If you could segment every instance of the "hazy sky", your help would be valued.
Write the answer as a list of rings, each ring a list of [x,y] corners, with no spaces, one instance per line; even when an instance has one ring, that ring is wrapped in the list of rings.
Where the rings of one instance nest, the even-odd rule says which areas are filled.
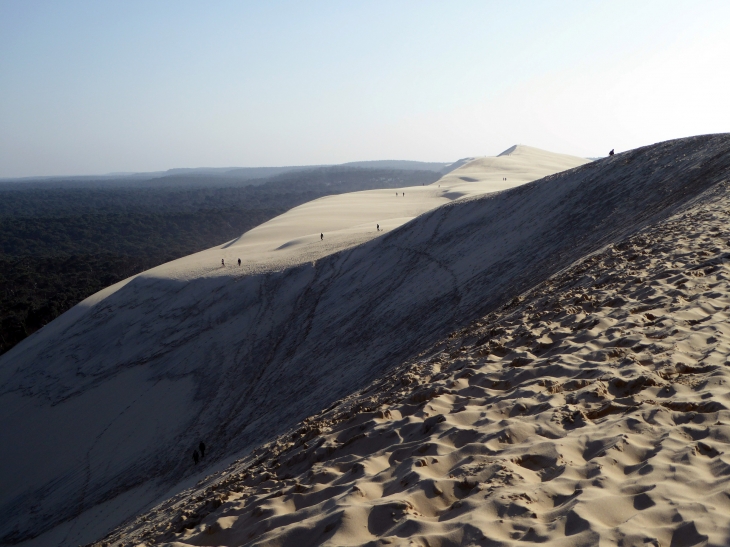
[[[730,131],[730,3],[726,1],[482,1],[478,2],[372,1],[293,2],[71,1],[0,0],[0,177],[162,170],[175,167],[302,165],[377,159],[448,161],[475,155],[494,155],[516,143],[585,156],[598,156],[676,137]]]

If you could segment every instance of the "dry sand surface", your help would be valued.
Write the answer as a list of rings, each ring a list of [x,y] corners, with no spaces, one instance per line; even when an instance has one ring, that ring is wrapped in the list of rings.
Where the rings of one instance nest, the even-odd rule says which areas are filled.
[[[493,159],[494,172],[447,184],[330,196],[298,207],[227,244],[169,263],[107,288],[78,305],[0,357],[0,438],[15,440],[0,445],[0,542],[33,547],[86,543],[100,537],[132,515],[181,490],[336,399],[356,389],[402,359],[396,353],[413,354],[407,323],[400,321],[398,309],[424,308],[418,328],[433,332],[434,320],[423,320],[436,303],[451,299],[453,274],[473,276],[476,261],[468,259],[466,269],[445,272],[426,254],[407,249],[427,244],[435,254],[446,248],[467,258],[452,241],[433,243],[434,227],[446,239],[459,237],[466,246],[485,219],[484,209],[468,204],[464,211],[424,221],[414,231],[400,225],[440,210],[439,204],[461,204],[481,194],[584,164],[588,161],[518,146],[507,156]],[[192,468],[190,446],[203,438],[213,447],[203,463]],[[449,316],[439,312],[438,323],[454,325]],[[503,171],[514,175],[495,186]],[[464,311],[451,306],[451,313],[464,317]],[[385,333],[389,341],[376,340]]]
[[[357,192],[324,197],[299,206],[247,232],[237,239],[220,246],[180,259],[153,269],[143,274],[175,279],[189,279],[213,275],[247,274],[252,274],[281,269],[312,261],[377,237],[402,225],[425,212],[456,199],[509,189],[543,177],[588,163],[586,158],[554,153],[523,145],[515,145],[496,157],[475,158],[431,185]],[[228,265],[228,269],[220,267],[222,258]],[[241,269],[236,264],[240,257],[242,261]]]
[[[431,185],[357,192],[327,196],[298,206],[226,243],[153,268],[138,275],[182,281],[214,276],[253,275],[280,270],[309,262],[358,245],[393,230],[426,212],[457,199],[505,190],[563,171],[589,163],[589,159],[555,153],[524,145],[514,145],[497,156],[474,158]],[[93,295],[83,302],[83,306],[90,306],[111,295],[137,276],[133,276]]]
[[[587,257],[410,360],[356,394],[305,420],[287,433],[118,530],[97,545],[251,545],[284,546],[327,545],[519,545],[532,542],[553,545],[689,546],[730,544],[730,325],[730,225],[728,185],[725,181],[708,198],[659,223]]]
[[[666,544],[687,545],[706,536],[719,545],[720,510],[723,468],[722,442],[712,429],[695,444],[715,476],[709,502],[694,491],[708,475],[699,466],[686,493],[666,492],[686,483],[680,454],[673,454],[682,419],[699,428],[726,419],[706,405],[723,404],[724,391],[710,382],[723,374],[724,364],[705,370],[724,349],[720,311],[701,324],[689,311],[724,299],[721,289],[697,297],[691,284],[669,285],[703,250],[720,265],[724,232],[710,232],[721,223],[730,175],[730,133],[678,139],[625,152],[504,191],[453,199],[376,238],[336,253],[280,270],[265,256],[297,248],[293,235],[260,238],[278,247],[260,254],[265,274],[245,275],[246,267],[219,267],[222,249],[211,250],[209,266],[194,255],[145,274],[63,315],[0,357],[0,438],[13,440],[0,446],[0,543],[33,547],[86,544],[113,532],[114,544],[164,543],[237,545],[267,542],[271,545],[415,543],[484,544],[546,538],[570,544],[595,544],[597,534],[617,544],[616,528],[639,529]],[[584,271],[549,280],[579,261],[644,230],[646,238],[623,262],[606,255]],[[598,449],[606,435],[625,435],[633,448],[618,442],[615,468]],[[621,495],[646,508],[605,520],[612,507],[623,507]],[[693,392],[668,372],[695,370],[700,383]],[[644,477],[669,486],[645,492],[621,490]],[[702,266],[709,287],[723,287],[722,271]],[[683,225],[665,222],[690,207],[699,207]],[[209,448],[196,466],[191,455],[202,439]],[[594,507],[603,492],[618,497],[603,509]],[[534,291],[510,310],[502,306],[528,291]],[[662,337],[664,316],[677,325]],[[719,250],[700,247],[712,235]],[[705,222],[703,206],[720,219]],[[342,231],[364,223],[354,216]],[[601,385],[604,399],[588,398]]]

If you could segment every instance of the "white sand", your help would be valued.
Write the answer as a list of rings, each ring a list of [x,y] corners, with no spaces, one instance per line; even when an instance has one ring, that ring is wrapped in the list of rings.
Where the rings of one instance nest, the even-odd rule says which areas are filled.
[[[357,192],[324,197],[299,206],[247,232],[232,242],[183,258],[153,269],[145,274],[177,279],[190,279],[204,276],[244,273],[248,274],[274,270],[312,261],[379,236],[400,226],[425,212],[456,199],[509,189],[534,180],[588,163],[588,159],[544,151],[533,147],[515,145],[496,157],[476,158],[431,185]],[[221,258],[233,270],[221,268]],[[242,261],[242,267],[236,270],[239,257]],[[376,231],[378,223],[383,232]]]
[[[367,313],[368,291],[353,295],[358,283],[347,281],[331,295],[329,266],[283,270],[288,266],[311,262],[381,235],[390,236],[395,228],[438,205],[497,188],[489,180],[474,183],[455,180],[454,184],[356,193],[320,199],[297,208],[257,228],[229,244],[174,261],[109,287],[84,301],[0,357],[0,438],[14,440],[0,444],[0,537],[29,539],[23,544],[37,546],[90,542],[152,502],[190,484],[191,472],[202,473],[212,465],[209,458],[200,469],[190,470],[190,441],[205,437],[215,448],[212,463],[220,462],[287,426],[372,377],[371,366],[359,364],[348,355],[345,367],[336,356],[320,358],[317,339],[329,329],[345,328],[345,333],[321,339],[327,344],[344,343],[338,354],[345,357],[349,329],[333,313]],[[518,166],[523,173],[508,182],[514,185],[588,161],[526,149],[522,153],[497,159],[495,165]],[[370,248],[371,258],[358,258],[362,267],[379,261],[388,267],[381,273],[397,272],[401,250],[391,259]],[[325,374],[329,366],[338,369],[338,377],[321,384],[310,373]],[[300,382],[290,382],[288,370],[297,371]],[[232,265],[239,256],[245,261],[241,268]],[[322,294],[321,305],[309,295]],[[444,286],[426,289],[436,295]],[[393,296],[413,298],[410,291]],[[386,302],[388,297],[372,295],[377,301]],[[279,394],[293,388],[301,393]],[[376,232],[377,222],[387,231]],[[219,267],[223,256],[228,266]]]
[[[550,545],[689,546],[730,544],[730,252],[730,195],[724,194],[588,258],[523,295],[515,304],[474,322],[330,410],[312,417],[252,456],[155,509],[106,540],[111,544],[311,546],[429,545],[433,546],[546,544]]]
[[[427,212],[367,243],[290,269],[247,276],[233,268],[191,262],[203,274],[190,279],[150,271],[95,304],[74,309],[0,358],[0,437],[14,440],[0,445],[0,537],[37,546],[91,542],[128,517],[144,511],[236,459],[243,459],[223,477],[215,475],[114,534],[116,543],[137,544],[144,539],[206,545],[267,541],[272,545],[393,543],[490,544],[480,533],[507,544],[531,537],[517,494],[529,494],[537,542],[545,537],[556,544],[595,544],[596,533],[608,543],[637,544],[629,535],[608,539],[603,508],[588,504],[599,496],[600,483],[613,479],[622,486],[604,490],[635,498],[641,525],[681,546],[720,535],[706,525],[724,498],[700,505],[684,504],[672,515],[664,498],[650,499],[661,513],[655,520],[643,492],[623,491],[625,477],[653,471],[624,467],[588,476],[582,468],[598,456],[568,451],[613,432],[611,421],[624,415],[595,413],[583,393],[598,386],[568,384],[562,391],[531,383],[537,375],[560,382],[634,377],[637,370],[607,353],[626,348],[654,375],[641,352],[651,352],[654,330],[632,331],[624,343],[607,322],[583,327],[571,285],[631,298],[630,307],[604,305],[581,312],[605,316],[619,309],[626,333],[643,307],[672,288],[617,281],[617,287],[592,278],[613,268],[629,277],[638,258],[627,254],[624,266],[605,263],[589,276],[577,270],[551,294],[571,319],[548,303],[530,301],[512,311],[526,316],[485,315],[589,254],[670,217],[694,198],[709,206],[725,195],[730,169],[730,135],[716,135],[672,141],[621,154],[500,193],[460,199]],[[293,437],[293,430],[261,453],[249,451],[380,377],[381,381],[361,399],[394,407],[378,419],[341,405]],[[677,403],[724,400],[722,388],[709,387],[713,369],[691,394],[676,387]],[[712,332],[688,340],[699,369],[708,343],[723,349],[722,324],[715,320]],[[652,243],[640,271],[667,266],[670,280],[681,264]],[[684,458],[667,452],[651,466],[670,479]],[[584,412],[587,425],[571,429],[552,408]],[[485,488],[468,496],[449,481],[474,476]],[[615,381],[601,402],[632,406]],[[456,498],[465,505],[447,513],[435,491],[428,492],[428,478],[438,482],[448,508]],[[439,340],[482,316],[482,325],[455,335],[445,352]],[[203,438],[210,449],[202,463],[193,466],[191,450]],[[562,460],[535,453],[546,442],[565,452]],[[456,377],[463,362],[475,362],[480,377]],[[709,463],[720,488],[724,470],[721,455]],[[684,295],[688,303],[715,298],[712,280],[710,292]],[[698,450],[712,454],[715,433],[710,429]],[[626,415],[653,425],[640,404]],[[654,451],[658,443],[648,434],[632,441]],[[247,495],[222,506],[217,491]],[[437,445],[434,453],[411,454],[425,442]],[[660,400],[649,383],[637,396]],[[365,493],[358,502],[347,501],[355,485]],[[715,246],[696,250],[687,252],[716,257]],[[426,396],[421,391],[439,387],[453,391]],[[499,496],[483,501],[492,482]],[[700,408],[678,404],[669,413]],[[658,352],[657,367],[672,359]],[[444,460],[440,462],[414,462],[426,456]],[[228,540],[215,527],[232,529]],[[190,531],[177,534],[183,519]],[[594,498],[570,489],[575,484]],[[659,439],[673,431],[656,429]],[[518,330],[520,320],[531,332]]]

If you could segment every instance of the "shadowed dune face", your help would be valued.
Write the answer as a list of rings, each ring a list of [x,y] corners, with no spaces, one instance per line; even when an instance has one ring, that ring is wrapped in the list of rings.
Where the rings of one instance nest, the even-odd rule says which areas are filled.
[[[38,545],[56,538],[89,541],[172,489],[191,485],[198,477],[192,464],[191,452],[202,437],[210,447],[205,464],[241,454],[423,350],[450,331],[489,312],[582,257],[649,224],[668,217],[691,200],[724,181],[730,173],[730,135],[715,135],[668,142],[621,154],[494,195],[460,200],[432,211],[369,243],[295,267],[262,275],[209,277],[184,281],[141,275],[109,296],[59,319],[0,359],[0,407],[3,436],[18,439],[9,447],[3,445],[0,508],[3,541],[20,541],[56,526]],[[50,453],[43,449],[45,437],[73,422],[77,435],[60,440]],[[549,453],[523,460],[523,468],[540,477],[553,476],[539,467],[553,456]],[[31,478],[24,474],[31,466],[48,472]]]
[[[523,145],[515,145],[495,157],[485,157],[475,158],[456,170],[443,177],[436,183],[443,186],[458,185],[464,182],[477,182],[493,191],[505,190],[546,175],[545,171],[556,173],[578,165],[588,163],[588,159],[576,164],[577,158],[567,155],[553,153]]]
[[[228,264],[236,263],[239,257],[243,260],[239,273],[251,274],[283,269],[309,262],[365,242],[398,228],[414,218],[451,201],[512,188],[540,178],[586,164],[588,159],[553,153],[525,146],[515,146],[509,155],[472,159],[435,183],[429,185],[364,191],[323,197],[294,208],[284,214],[260,225],[220,248],[213,248],[153,269],[154,276],[183,280],[230,274],[217,266],[223,257]]]
[[[555,545],[727,545],[730,540],[730,373],[728,369],[730,298],[730,185],[723,182],[680,213],[584,259],[523,294],[519,298],[445,338],[361,390],[303,422],[247,457],[105,538],[114,547],[146,542],[179,545],[442,545],[520,545],[528,542]]]

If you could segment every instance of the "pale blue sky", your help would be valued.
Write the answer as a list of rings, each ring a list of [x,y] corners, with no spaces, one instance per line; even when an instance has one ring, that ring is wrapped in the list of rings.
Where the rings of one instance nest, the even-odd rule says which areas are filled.
[[[302,2],[66,1],[0,0],[0,177],[162,170],[175,167],[303,165],[379,159],[449,161],[468,156],[496,154],[516,143],[589,157],[692,134],[730,131],[730,2],[724,1],[443,1]]]

